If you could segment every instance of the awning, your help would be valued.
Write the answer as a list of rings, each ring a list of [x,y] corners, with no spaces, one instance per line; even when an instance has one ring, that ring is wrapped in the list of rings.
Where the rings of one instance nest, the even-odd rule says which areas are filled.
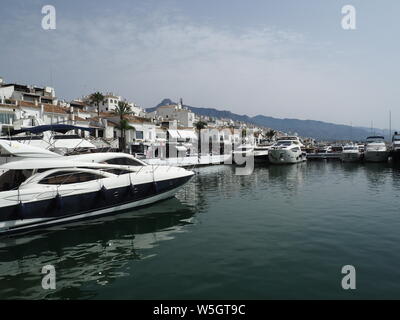
[[[171,138],[177,139],[180,138],[180,137],[177,130],[168,130],[168,132]]]
[[[47,131],[53,131],[63,133],[65,133],[72,130],[78,129],[86,131],[94,132],[94,128],[83,127],[71,125],[63,124],[56,124],[52,125],[43,125],[34,127],[26,128],[19,130],[14,130],[11,135],[14,135],[25,132],[29,132],[31,133],[38,134]]]
[[[176,148],[178,151],[182,151],[186,152],[187,151],[186,147],[182,146],[176,146]]]

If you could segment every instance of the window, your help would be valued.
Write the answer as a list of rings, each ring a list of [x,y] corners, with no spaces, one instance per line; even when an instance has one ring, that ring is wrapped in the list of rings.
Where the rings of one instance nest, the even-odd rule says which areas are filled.
[[[136,131],[136,139],[143,139],[143,131]]]
[[[12,123],[14,120],[15,119],[14,114],[6,113],[0,113],[0,123],[5,124],[12,124]]]
[[[113,169],[106,169],[102,170],[102,171],[110,173],[117,175],[128,174],[126,173],[131,173],[130,171],[122,169],[117,169],[111,168]]]
[[[121,158],[116,158],[110,159],[105,161],[105,163],[115,165],[124,165],[139,166],[143,166],[141,163],[135,160],[130,158],[120,157]]]
[[[12,190],[17,188],[28,178],[32,175],[33,171],[34,170],[8,170],[0,176],[0,191],[7,191]]]
[[[88,172],[65,171],[61,171],[51,174],[40,181],[39,184],[57,185],[64,184],[69,184],[86,182],[98,179],[100,179],[104,178],[103,176]]]

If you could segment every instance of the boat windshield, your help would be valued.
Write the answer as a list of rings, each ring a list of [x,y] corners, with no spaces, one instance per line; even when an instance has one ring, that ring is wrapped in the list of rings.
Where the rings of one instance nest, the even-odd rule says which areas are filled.
[[[400,141],[400,135],[394,135],[393,137],[393,141]]]
[[[0,176],[0,191],[9,191],[15,189],[16,189],[33,174],[33,170],[9,170]]]
[[[278,138],[278,141],[282,140],[281,141],[287,140],[286,141],[290,140],[293,141],[297,141],[298,139],[298,137],[294,137],[286,136],[287,137],[282,137]]]
[[[290,146],[292,143],[292,141],[287,141],[281,140],[283,141],[279,141],[275,144],[278,146]]]
[[[356,146],[346,146],[342,149],[345,150],[358,150],[358,147]]]
[[[367,137],[367,142],[369,143],[378,142],[382,142],[384,141],[384,137],[382,136],[370,136],[372,137]]]

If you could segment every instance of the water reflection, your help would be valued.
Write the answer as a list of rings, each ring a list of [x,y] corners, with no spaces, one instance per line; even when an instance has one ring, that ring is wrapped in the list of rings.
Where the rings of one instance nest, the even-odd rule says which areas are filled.
[[[130,213],[126,213],[113,217],[105,218],[63,227],[53,228],[24,236],[17,236],[2,239],[0,247],[0,298],[35,298],[56,297],[67,298],[72,296],[84,298],[89,298],[92,294],[89,290],[81,291],[80,287],[85,284],[91,284],[105,285],[117,278],[127,276],[135,271],[125,267],[131,260],[142,260],[150,257],[155,254],[150,250],[164,241],[172,239],[179,233],[185,231],[186,226],[194,223],[195,208],[175,198]],[[50,294],[41,288],[41,268],[49,263],[56,267],[57,275],[57,291]],[[187,200],[187,195],[180,193],[179,197]]]
[[[174,199],[129,213],[66,227],[54,228],[20,237],[0,239],[0,298],[87,298],[103,296],[121,298],[159,297],[155,291],[163,291],[162,297],[193,297],[224,297],[227,293],[244,292],[239,298],[259,298],[265,296],[265,288],[273,288],[275,294],[281,288],[281,297],[288,297],[286,290],[296,297],[304,297],[304,286],[284,286],[302,280],[302,275],[313,282],[311,287],[318,288],[325,275],[332,271],[331,266],[354,261],[364,268],[382,260],[380,255],[370,256],[370,249],[395,255],[398,242],[398,197],[400,186],[400,167],[388,164],[360,164],[312,161],[305,163],[284,166],[256,166],[251,176],[236,176],[234,166],[215,166],[196,169],[197,174]],[[50,294],[41,289],[41,267],[46,264],[55,264],[57,272],[57,291]],[[335,296],[338,292],[325,286],[314,290]],[[337,284],[337,267],[327,279]],[[397,257],[386,254],[390,259],[389,266]],[[269,272],[271,278],[266,278],[265,269]],[[326,261],[325,269],[320,263]]]
[[[390,165],[385,163],[365,163],[364,165],[365,175],[367,179],[368,184],[368,188],[372,191],[376,193],[382,192],[384,186],[388,180],[390,176],[391,168],[390,170]]]

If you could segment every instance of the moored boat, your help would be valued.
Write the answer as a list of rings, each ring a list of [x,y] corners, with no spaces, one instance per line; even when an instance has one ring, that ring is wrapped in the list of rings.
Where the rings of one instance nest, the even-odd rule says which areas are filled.
[[[269,161],[273,164],[291,164],[306,161],[306,154],[301,149],[303,145],[298,137],[292,137],[288,136],[286,137],[282,137],[278,138],[277,142],[272,146],[268,152]]]
[[[65,159],[24,159],[4,164],[0,168],[7,170],[0,178],[0,233],[11,233],[27,231],[33,229],[85,219],[95,218],[99,216],[109,215],[137,207],[151,204],[174,196],[177,191],[195,174],[182,168],[163,166],[152,167],[139,162],[134,165],[108,164],[114,160],[123,162],[133,156],[122,156],[110,155],[108,161],[103,154],[93,154],[97,159],[89,159],[85,162],[78,158],[61,157]]]
[[[357,162],[361,160],[362,156],[362,154],[358,146],[353,144],[348,144],[343,147],[343,149],[340,159],[344,162]]]
[[[367,138],[367,139],[364,156],[365,161],[370,162],[384,162],[388,161],[389,153],[389,151],[384,141],[384,137],[382,136],[371,136]]]

